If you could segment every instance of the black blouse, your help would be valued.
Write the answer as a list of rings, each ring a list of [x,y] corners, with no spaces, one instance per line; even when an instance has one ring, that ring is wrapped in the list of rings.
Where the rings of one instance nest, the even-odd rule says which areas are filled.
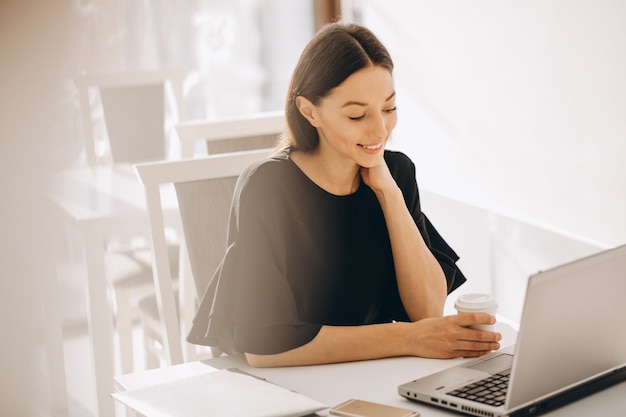
[[[217,346],[227,353],[244,352],[260,354],[274,354],[301,346],[313,339],[323,325],[356,325],[409,320],[398,293],[390,242],[382,210],[373,191],[362,182],[355,193],[345,196],[331,195],[311,181],[293,162],[286,151],[248,167],[238,180],[231,211],[227,252],[204,295],[188,338],[191,343]],[[407,156],[399,152],[385,151],[385,159],[395,180],[403,193],[406,204],[426,243],[444,270],[449,293],[467,280],[455,264],[458,258],[421,211],[414,164]]]

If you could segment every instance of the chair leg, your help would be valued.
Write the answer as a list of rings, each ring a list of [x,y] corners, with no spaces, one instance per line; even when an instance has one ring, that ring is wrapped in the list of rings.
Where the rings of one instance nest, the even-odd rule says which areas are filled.
[[[116,326],[118,333],[119,343],[120,361],[121,373],[124,374],[129,373],[134,371],[133,347],[132,332],[132,313],[130,303],[130,292],[123,290],[117,290],[115,294],[116,311],[115,316],[116,322]]]
[[[213,358],[217,358],[221,356],[222,356],[223,352],[222,350],[216,347],[210,347],[211,355]]]
[[[178,285],[180,324],[181,335],[186,335],[190,329],[190,324],[195,316],[197,295],[195,289],[190,263],[186,248],[186,244],[183,240],[179,247],[179,258]],[[183,355],[184,361],[191,361],[196,360],[197,356],[194,345],[182,341],[183,345]]]
[[[154,369],[160,367],[160,359],[159,355],[156,351],[156,347],[154,345],[155,339],[150,325],[149,320],[142,316],[141,321],[142,334],[143,338],[144,353],[144,357],[145,369]]]
[[[131,408],[123,404],[119,403],[116,402],[115,411],[115,417],[144,417]]]

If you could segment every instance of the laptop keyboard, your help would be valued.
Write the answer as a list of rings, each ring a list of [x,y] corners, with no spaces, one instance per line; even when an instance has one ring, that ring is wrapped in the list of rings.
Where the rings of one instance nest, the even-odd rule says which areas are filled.
[[[493,406],[499,406],[504,404],[509,380],[510,369],[493,375],[485,379],[473,383],[458,389],[448,392],[447,394],[457,397]]]

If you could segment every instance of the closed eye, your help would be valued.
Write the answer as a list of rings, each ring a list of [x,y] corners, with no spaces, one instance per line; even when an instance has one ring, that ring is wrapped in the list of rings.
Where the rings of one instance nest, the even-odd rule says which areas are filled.
[[[362,119],[366,117],[367,114],[363,114],[363,115],[355,117],[349,117],[350,120],[357,121]],[[397,109],[396,105],[392,108],[382,110],[386,113],[392,113],[396,111]]]

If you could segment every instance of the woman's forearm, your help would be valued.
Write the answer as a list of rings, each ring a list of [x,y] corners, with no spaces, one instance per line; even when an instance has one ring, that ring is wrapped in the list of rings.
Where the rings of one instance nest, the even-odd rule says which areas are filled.
[[[399,322],[354,326],[323,326],[316,336],[307,344],[285,352],[271,355],[246,354],[246,359],[251,366],[260,367],[303,366],[375,359],[400,356],[414,356],[436,358],[477,357],[500,348],[498,341],[502,338],[499,333],[473,329],[468,327],[477,324],[495,324],[495,317],[482,313],[476,313],[425,319],[415,322]]]
[[[447,294],[447,287],[444,273],[441,267],[426,245],[416,225],[405,204],[401,191],[397,188],[387,193],[379,193],[378,198],[384,213],[391,243],[399,292],[405,309],[411,320],[415,321],[429,317],[440,317],[443,313],[443,308]]]
[[[366,360],[387,357],[402,356],[410,354],[410,350],[403,337],[408,333],[407,323],[395,322],[390,323],[354,326],[323,326],[313,340],[302,346],[282,353],[271,355],[258,355],[246,353],[246,357],[250,365],[256,367],[300,366]]]

